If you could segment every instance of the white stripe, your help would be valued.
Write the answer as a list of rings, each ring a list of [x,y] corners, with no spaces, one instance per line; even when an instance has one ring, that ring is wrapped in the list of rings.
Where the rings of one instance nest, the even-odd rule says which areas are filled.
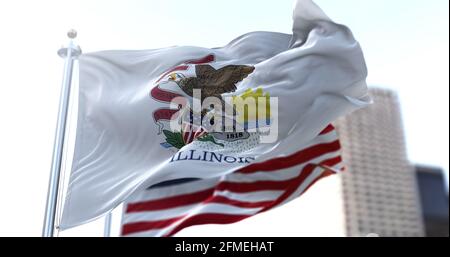
[[[277,199],[284,191],[280,190],[265,190],[263,191],[252,192],[244,193],[238,193],[227,191],[217,191],[213,194],[217,195],[224,196],[231,199],[241,201],[247,202],[251,202],[268,201]]]
[[[338,171],[338,173],[341,173],[343,168],[345,168],[345,164],[342,162],[339,163],[331,167],[335,168],[334,169]]]
[[[164,229],[160,229],[156,230],[148,230],[140,232],[133,233],[122,236],[124,237],[156,237],[158,235],[164,235]]]
[[[198,203],[189,205],[184,206],[162,210],[148,211],[137,212],[125,213],[122,220],[122,223],[129,223],[145,221],[153,221],[173,218],[181,216],[186,214],[202,203]]]

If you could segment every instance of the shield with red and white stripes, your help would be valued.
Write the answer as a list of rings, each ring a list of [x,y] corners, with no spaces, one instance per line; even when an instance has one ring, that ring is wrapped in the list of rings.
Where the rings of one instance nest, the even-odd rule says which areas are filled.
[[[182,133],[183,139],[185,144],[188,144],[195,140],[197,138],[205,134],[206,132],[206,130],[201,126],[196,126],[195,124],[189,123],[183,123],[182,126]]]

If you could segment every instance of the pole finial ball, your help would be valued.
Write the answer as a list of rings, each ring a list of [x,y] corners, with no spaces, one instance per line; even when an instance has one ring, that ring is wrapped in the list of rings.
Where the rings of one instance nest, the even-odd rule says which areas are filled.
[[[67,36],[71,39],[72,39],[76,38],[77,34],[77,31],[73,29],[72,29],[67,32]]]

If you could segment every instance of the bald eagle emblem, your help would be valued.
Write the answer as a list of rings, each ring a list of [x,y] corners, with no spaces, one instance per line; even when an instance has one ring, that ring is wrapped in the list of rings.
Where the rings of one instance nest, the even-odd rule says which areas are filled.
[[[249,76],[256,69],[252,66],[244,65],[228,65],[220,68],[216,68],[207,63],[214,62],[215,57],[211,55],[200,59],[186,62],[169,70],[158,79],[150,94],[153,99],[159,102],[170,103],[175,97],[194,97],[194,90],[198,89],[201,93],[201,102],[210,97],[216,97],[223,103],[222,94],[234,92],[237,88],[237,84]],[[202,110],[200,115],[195,116],[192,109],[187,110],[181,107],[175,109],[167,107],[158,109],[153,112],[153,117],[159,129],[159,133],[165,137],[165,141],[160,144],[165,148],[173,148],[175,151],[196,140],[206,142],[210,142],[218,146],[224,146],[216,140],[218,133],[210,133],[201,125],[202,123],[195,120],[194,116],[201,120],[208,110]],[[170,128],[169,123],[175,120],[182,120],[180,128],[175,130]]]

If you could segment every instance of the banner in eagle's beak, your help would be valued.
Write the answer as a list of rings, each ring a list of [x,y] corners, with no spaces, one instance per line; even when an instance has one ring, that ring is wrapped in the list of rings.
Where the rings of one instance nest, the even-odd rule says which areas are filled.
[[[222,48],[176,47],[153,50],[131,51],[106,51],[84,54],[79,59],[79,94],[77,131],[72,169],[60,227],[66,229],[100,217],[124,201],[133,193],[164,181],[187,178],[198,178],[202,179],[219,177],[258,163],[296,153],[315,138],[326,126],[338,118],[370,103],[365,82],[367,72],[363,54],[359,45],[348,28],[333,22],[311,0],[299,0],[296,4],[293,16],[293,35],[271,32],[253,32],[238,37]]]

